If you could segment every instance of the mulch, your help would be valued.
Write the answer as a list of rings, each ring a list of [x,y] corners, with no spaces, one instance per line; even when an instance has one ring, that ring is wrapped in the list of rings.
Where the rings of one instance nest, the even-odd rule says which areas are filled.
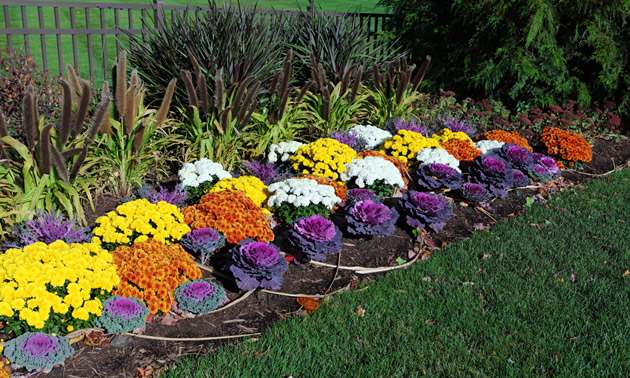
[[[140,376],[142,372],[156,371],[183,357],[207,354],[228,341],[174,341],[154,340],[128,336],[115,336],[101,345],[92,346],[82,342],[75,343],[76,354],[63,365],[51,370],[49,376],[85,377],[89,376],[126,377]],[[544,188],[512,190],[506,198],[492,200],[490,208],[481,210],[464,204],[455,197],[454,214],[441,233],[428,233],[426,241],[439,247],[470,236],[475,230],[485,229],[500,220],[519,215],[527,198],[537,195],[545,196],[563,188],[579,184],[623,166],[630,160],[630,139],[624,138],[620,141],[596,139],[593,148],[593,161],[585,165],[583,172],[564,171],[562,178]],[[273,323],[294,316],[300,316],[304,314],[295,298],[257,291],[244,300],[225,310],[198,317],[179,320],[172,325],[166,325],[157,320],[147,326],[145,335],[176,338],[191,338],[248,334],[260,332]],[[406,231],[399,228],[393,236],[386,238],[375,238],[371,240],[343,239],[344,247],[340,256],[330,255],[325,263],[334,265],[376,267],[400,265],[397,259],[409,260],[412,255],[420,253],[421,259],[429,256],[427,245],[422,245]],[[306,294],[321,294],[338,290],[351,290],[362,280],[373,279],[375,274],[363,275],[351,271],[305,264],[292,264],[284,277],[283,291],[287,293]],[[92,221],[98,216],[114,209],[118,203],[110,198],[97,199],[97,210],[89,216]],[[243,296],[230,281],[218,279],[225,286],[231,301]],[[203,277],[210,278],[210,274],[206,271]],[[432,254],[441,252],[433,249]]]

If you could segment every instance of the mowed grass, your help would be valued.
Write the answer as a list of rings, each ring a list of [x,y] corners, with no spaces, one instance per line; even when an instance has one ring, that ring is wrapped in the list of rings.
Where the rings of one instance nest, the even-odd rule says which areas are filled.
[[[75,36],[78,47],[76,59],[72,49],[73,37],[69,35],[45,35],[43,44],[40,35],[28,36],[29,52],[40,66],[46,69],[56,76],[68,63],[77,68],[84,79],[90,77],[89,64],[89,56],[93,59],[94,74],[97,84],[101,84],[105,76],[103,61],[107,61],[107,67],[111,67],[117,54],[117,50],[129,43],[128,37],[122,33],[118,35],[107,35],[104,42],[101,36],[91,36],[92,50],[91,55],[88,49],[88,38],[85,34]],[[101,4],[103,9],[92,8],[87,12],[85,7],[67,8],[59,8],[59,22],[57,26],[53,8],[43,7],[42,12],[43,27],[47,29],[61,28],[70,30],[72,15],[75,20],[75,29],[86,29],[88,12],[91,28],[101,28],[101,11],[104,17],[103,26],[108,29],[116,29],[115,15],[118,11],[118,26],[124,29],[132,28],[139,30],[142,26],[142,14],[140,10],[132,10],[132,22],[129,22],[128,10],[109,8],[104,4],[114,3],[129,4],[152,4],[151,0],[117,0],[109,1],[87,0],[86,2]],[[316,2],[316,6],[327,12],[351,10],[355,11],[385,13],[387,9],[377,6],[377,0],[363,0],[351,1],[327,0]],[[35,28],[41,26],[37,7],[25,7],[26,25],[22,23],[22,7],[9,5],[8,9],[11,28]],[[265,0],[259,1],[243,0],[239,2],[242,7],[252,7],[256,5],[262,9],[291,10],[305,9],[309,2],[305,0]],[[208,6],[208,2],[201,0],[165,0],[166,5]],[[11,36],[13,48],[26,50],[24,35]],[[1,35],[0,40],[0,49],[8,45],[6,35]],[[145,19],[151,24],[152,10],[145,14]],[[47,63],[44,67],[43,54],[47,57]],[[42,44],[45,46],[47,52],[43,53]],[[58,51],[61,45],[61,61]],[[231,3],[237,5],[237,0]],[[2,16],[4,21],[4,7]]]
[[[333,376],[383,377],[436,376],[630,376],[630,273],[630,243],[630,169],[586,186],[586,190],[569,190],[557,196],[545,206],[535,206],[487,231],[475,233],[472,238],[444,248],[427,261],[419,263],[407,270],[395,272],[366,283],[363,291],[354,291],[331,298],[314,314],[295,318],[272,325],[258,340],[227,345],[210,355],[182,360],[165,372],[167,377],[252,376],[328,377]],[[365,311],[363,316],[358,315],[359,306]]]

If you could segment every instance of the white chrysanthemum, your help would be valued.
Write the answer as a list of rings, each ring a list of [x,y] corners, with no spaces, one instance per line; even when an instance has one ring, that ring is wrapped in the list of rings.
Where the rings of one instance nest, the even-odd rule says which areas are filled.
[[[356,137],[363,139],[366,143],[368,149],[374,149],[380,145],[384,141],[392,137],[392,135],[387,131],[371,125],[356,125],[348,130],[348,132]]]
[[[449,152],[442,148],[424,148],[417,153],[416,159],[422,164],[440,163],[441,164],[446,165],[460,172],[459,165],[459,161],[452,155],[448,153]]]
[[[388,185],[397,186],[401,188],[405,187],[404,181],[398,168],[390,161],[384,158],[377,156],[368,156],[364,158],[355,159],[350,163],[346,165],[346,170],[339,176],[342,181],[348,182],[354,179],[354,183],[360,188],[365,188],[373,184],[376,180],[381,180]]]
[[[288,142],[282,142],[275,144],[270,145],[268,154],[267,159],[269,163],[283,162],[287,161],[297,150],[297,149],[304,144],[296,141],[292,141]]]
[[[479,150],[484,154],[485,154],[493,150],[500,149],[504,144],[505,143],[499,141],[493,140],[483,140],[481,141],[475,142],[474,141],[473,146]]]
[[[184,187],[196,187],[200,184],[206,181],[218,181],[223,179],[233,177],[230,173],[224,170],[222,165],[206,158],[203,158],[193,163],[185,163],[182,168],[178,172],[178,176],[181,182]]]
[[[273,194],[268,198],[268,206],[273,208],[281,205],[282,203],[287,202],[299,207],[307,206],[313,204],[324,204],[327,208],[331,209],[342,200],[335,195],[335,191],[332,186],[321,184],[314,180],[302,178],[300,179],[289,179],[284,181],[271,184],[268,188],[269,192]]]

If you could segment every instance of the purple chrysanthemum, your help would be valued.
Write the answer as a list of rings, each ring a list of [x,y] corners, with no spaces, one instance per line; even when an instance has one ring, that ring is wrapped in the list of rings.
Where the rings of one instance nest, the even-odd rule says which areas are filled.
[[[414,179],[421,188],[429,190],[434,190],[443,187],[445,187],[453,190],[459,188],[462,182],[462,176],[460,172],[453,168],[440,163],[431,163],[429,164],[424,164],[420,165],[414,175]]]
[[[328,138],[334,139],[341,143],[343,143],[349,146],[353,149],[358,152],[365,151],[367,148],[367,142],[362,138],[354,134],[350,133],[346,131],[334,131],[328,135]]]
[[[280,254],[278,248],[272,244],[254,241],[253,239],[248,238],[241,241],[239,246],[232,248],[231,253],[231,262],[228,268],[234,276],[238,287],[242,290],[252,290],[260,287],[272,290],[278,290],[282,284],[282,279],[281,275],[288,269],[288,263]]]
[[[349,210],[346,216],[347,225],[347,229],[350,234],[360,236],[369,236],[373,235],[390,236],[395,232],[395,224],[399,216],[398,212],[394,209],[387,206],[381,203],[377,203],[368,200],[355,203]]]
[[[206,263],[207,259],[225,244],[225,237],[218,231],[211,228],[201,228],[199,229],[193,230],[183,236],[179,243],[188,250],[200,255],[202,264]]]
[[[101,315],[97,320],[96,324],[106,329],[108,333],[114,334],[115,333],[130,332],[145,325],[146,318],[150,313],[147,307],[143,302],[136,298],[132,297],[112,296],[103,302],[103,309]]]
[[[43,333],[34,333],[28,332],[6,342],[3,353],[10,361],[16,365],[25,367],[29,371],[40,369],[50,370],[56,365],[62,363],[74,353],[74,349],[70,346],[67,338],[59,336],[54,336]]]
[[[464,198],[471,202],[477,203],[486,201],[491,198],[491,194],[483,184],[471,183],[463,183],[460,188],[461,193]]]
[[[466,121],[455,118],[448,117],[441,120],[444,126],[453,132],[463,132],[471,138],[475,136],[477,132],[476,127],[472,124]]]
[[[15,227],[13,230],[16,236],[14,241],[6,244],[5,248],[16,248],[20,249],[36,242],[41,242],[49,244],[57,240],[62,240],[68,244],[77,243],[87,243],[91,241],[92,235],[88,228],[82,227],[78,224],[76,218],[69,219],[62,213],[53,209],[50,214],[43,211],[39,210],[33,219],[25,221]]]
[[[181,207],[185,206],[188,199],[188,194],[185,188],[179,184],[174,187],[173,190],[169,190],[161,185],[156,189],[147,184],[144,184],[133,192],[136,199],[146,199],[153,204],[162,201]]]
[[[242,166],[248,176],[249,175],[254,176],[261,180],[265,185],[269,185],[275,182],[291,177],[293,174],[287,167],[269,162],[262,163],[252,160],[253,161],[244,162]]]
[[[486,185],[490,192],[496,196],[507,196],[507,190],[513,187],[513,181],[514,179],[512,169],[509,163],[498,157],[481,155],[473,160],[472,164],[467,168],[470,175],[470,181],[472,182]]]
[[[528,176],[524,174],[521,170],[514,169],[513,171],[514,181],[514,187],[524,187],[528,185],[529,184],[529,180]]]
[[[404,118],[395,117],[384,122],[385,129],[394,135],[400,130],[406,130],[410,131],[417,132],[427,137],[427,129],[421,123],[421,122],[413,118],[409,118],[403,119]]]
[[[442,230],[445,222],[449,220],[453,214],[453,210],[452,206],[446,198],[440,195],[410,190],[403,194],[402,205],[407,217],[407,221],[408,225],[414,228],[423,228],[428,227],[437,232]]]
[[[199,280],[184,282],[175,289],[174,295],[178,308],[182,310],[197,314],[205,314],[217,308],[220,304],[226,300],[226,294],[224,289],[219,285],[199,279]]]
[[[320,261],[325,260],[327,254],[339,253],[342,248],[342,235],[338,227],[330,220],[320,215],[313,215],[305,218],[302,218],[291,224],[291,228],[288,235],[288,241],[296,256],[301,259],[308,258],[312,260]]]
[[[530,178],[531,177],[535,182],[545,183],[552,179],[553,177],[552,173],[544,166],[539,164],[533,166],[533,168],[528,170],[527,172]]]
[[[561,171],[557,164],[556,160],[554,158],[538,153],[534,153],[533,156],[535,164],[543,166],[552,174],[552,178],[557,178],[561,176]]]

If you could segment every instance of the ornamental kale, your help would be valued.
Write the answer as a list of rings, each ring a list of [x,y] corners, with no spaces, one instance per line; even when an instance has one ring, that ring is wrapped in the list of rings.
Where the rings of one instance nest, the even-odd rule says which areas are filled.
[[[194,253],[199,254],[202,264],[206,264],[208,258],[224,245],[226,240],[220,232],[212,228],[200,228],[192,231],[183,236],[179,243],[186,249]]]
[[[545,166],[541,165],[535,165],[533,168],[528,170],[528,174],[534,181],[542,183],[545,183],[551,180],[553,176],[552,174]]]
[[[446,197],[440,195],[410,190],[403,194],[402,203],[403,208],[407,216],[406,218],[408,225],[414,228],[424,228],[428,227],[437,232],[442,230],[445,222],[449,220],[453,213],[453,208]]]
[[[70,346],[69,341],[66,337],[49,335],[44,333],[37,333],[27,332],[13,339],[7,341],[3,352],[5,357],[15,365],[22,366],[31,371],[38,369],[51,370],[55,365],[63,363],[67,358],[74,354],[74,349]]]
[[[482,202],[489,200],[492,196],[491,194],[483,184],[471,183],[464,183],[460,188],[461,193],[463,197],[467,200],[471,202],[477,203]]]
[[[302,218],[291,224],[287,240],[295,254],[297,258],[303,261],[307,259],[319,261],[325,260],[327,254],[334,254],[339,253],[342,249],[342,234],[338,227],[331,221],[320,215],[313,215],[306,218]]]
[[[53,209],[50,214],[38,209],[37,215],[33,219],[22,222],[13,228],[15,236],[15,241],[6,243],[5,247],[22,249],[25,246],[38,242],[42,242],[49,244],[57,240],[63,240],[66,244],[79,243],[86,243],[90,242],[93,236],[88,229],[78,225],[76,218],[70,220],[62,213]]]
[[[179,184],[174,187],[172,191],[171,191],[159,184],[157,190],[145,183],[139,188],[134,191],[134,197],[137,199],[146,199],[150,202],[155,204],[162,201],[176,205],[178,207],[182,207],[186,205],[188,198],[188,194],[185,188]]]
[[[244,162],[242,166],[247,174],[258,178],[267,186],[271,184],[293,176],[290,167],[285,164],[268,162],[263,163],[252,160],[253,161]]]
[[[377,203],[367,200],[357,202],[351,207],[346,215],[347,226],[347,230],[349,234],[357,236],[370,236],[374,235],[387,236],[391,236],[395,231],[395,224],[399,216],[398,212],[394,209],[387,206],[381,203]]]
[[[443,187],[455,190],[459,188],[462,182],[462,174],[457,170],[444,164],[436,163],[432,163],[428,164],[424,164],[420,165],[414,175],[414,179],[421,188],[428,190],[434,190]]]
[[[231,262],[227,267],[235,277],[238,288],[245,291],[253,290],[259,287],[271,290],[279,290],[282,284],[282,279],[281,275],[288,269],[288,264],[275,245],[263,242],[257,242],[252,239],[248,238],[241,241],[240,245],[231,249]]]
[[[399,117],[395,117],[388,120],[384,122],[384,128],[388,131],[393,135],[397,134],[398,130],[406,130],[416,132],[421,134],[426,137],[428,133],[427,129],[417,120],[413,117],[404,119]]]
[[[145,325],[145,319],[149,316],[150,312],[146,305],[139,299],[132,297],[112,296],[103,302],[103,309],[101,315],[96,319],[96,324],[106,329],[109,334],[113,334],[129,332],[142,327]]]
[[[553,179],[557,178],[561,176],[561,171],[557,164],[556,160],[554,158],[538,153],[534,153],[533,156],[535,164],[543,166],[552,174]]]
[[[346,197],[346,201],[345,206],[349,207],[353,206],[356,202],[367,200],[369,200],[375,203],[382,203],[382,198],[377,195],[372,191],[368,189],[359,188],[355,188],[347,191]]]
[[[468,167],[468,171],[470,174],[470,181],[475,183],[484,184],[494,196],[507,196],[507,190],[513,187],[513,173],[510,164],[498,157],[481,155],[473,160],[472,164]]]
[[[334,139],[341,143],[343,143],[349,146],[356,151],[359,152],[367,150],[368,144],[366,140],[355,134],[347,131],[334,131],[328,135],[328,138]]]
[[[218,308],[226,299],[226,292],[222,287],[214,283],[200,280],[189,281],[182,283],[175,289],[174,294],[178,309],[197,314],[205,314]]]
[[[522,171],[515,169],[513,170],[514,182],[514,187],[524,187],[528,185],[529,183],[529,178]]]
[[[472,138],[477,134],[477,130],[474,125],[466,121],[455,118],[448,117],[441,120],[445,128],[447,128],[454,133],[455,132],[462,132]]]
[[[511,164],[513,168],[520,170],[525,171],[532,168],[534,164],[534,159],[532,153],[528,150],[513,143],[505,143],[501,148],[497,150],[492,154],[488,154],[488,156],[492,156],[493,154]]]

